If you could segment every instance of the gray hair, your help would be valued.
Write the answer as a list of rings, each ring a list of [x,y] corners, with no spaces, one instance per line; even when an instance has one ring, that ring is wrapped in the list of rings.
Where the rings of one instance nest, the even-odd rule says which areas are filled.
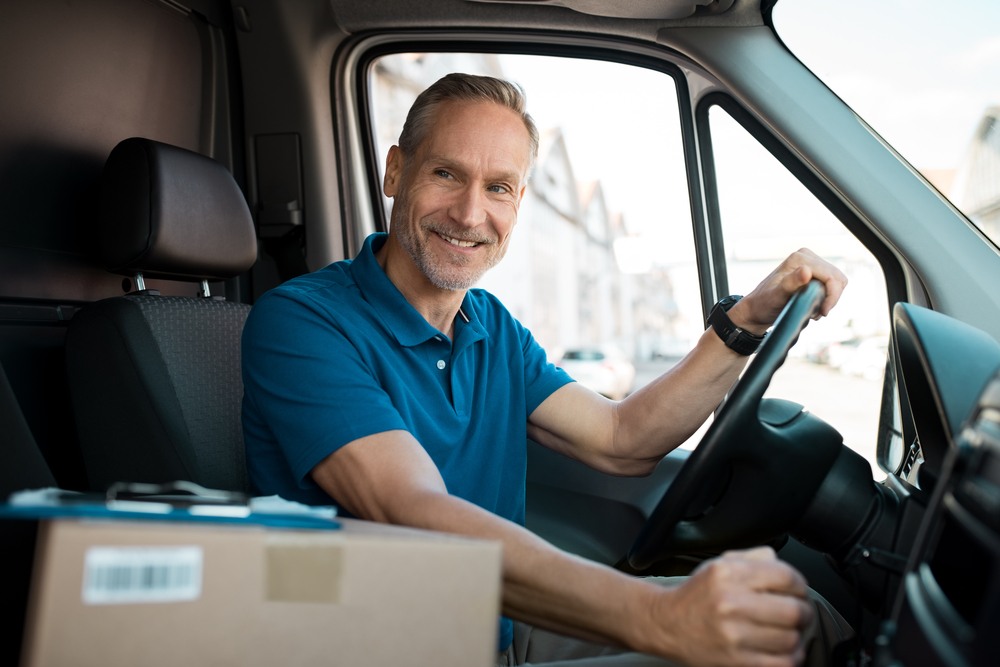
[[[398,141],[399,147],[405,156],[411,155],[426,137],[434,121],[435,113],[441,104],[451,101],[491,102],[502,105],[520,115],[529,135],[532,164],[537,157],[539,141],[538,131],[532,118],[526,111],[526,99],[523,89],[517,84],[492,77],[458,73],[452,73],[441,78],[421,93],[416,99],[409,111]]]

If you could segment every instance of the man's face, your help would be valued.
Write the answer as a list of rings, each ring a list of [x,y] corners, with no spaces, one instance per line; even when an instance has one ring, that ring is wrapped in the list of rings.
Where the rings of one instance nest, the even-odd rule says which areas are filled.
[[[486,102],[449,102],[440,106],[431,130],[412,155],[404,155],[396,146],[390,150],[384,183],[385,195],[395,198],[390,223],[390,233],[432,284],[441,289],[464,290],[474,285],[484,273],[503,257],[516,221],[531,160],[528,132],[518,114],[497,104]]]

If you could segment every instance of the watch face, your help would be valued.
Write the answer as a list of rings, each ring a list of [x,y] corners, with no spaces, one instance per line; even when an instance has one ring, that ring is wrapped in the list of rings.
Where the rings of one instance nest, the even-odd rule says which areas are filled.
[[[732,295],[725,297],[718,302],[718,305],[727,311],[739,301],[743,297],[736,295]]]

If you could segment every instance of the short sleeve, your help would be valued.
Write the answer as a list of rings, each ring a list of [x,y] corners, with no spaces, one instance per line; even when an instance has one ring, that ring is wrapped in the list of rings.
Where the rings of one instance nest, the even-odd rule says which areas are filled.
[[[529,331],[519,323],[514,321],[518,330],[524,362],[526,414],[530,415],[542,402],[558,389],[574,380],[566,372],[549,361],[546,352],[537,342]]]
[[[300,483],[320,461],[346,444],[374,433],[407,428],[353,340],[357,336],[365,336],[368,323],[338,319],[336,302],[322,305],[300,295],[268,293],[258,301],[249,317],[243,334],[244,404],[244,423],[249,459],[254,441],[277,442],[291,471]]]

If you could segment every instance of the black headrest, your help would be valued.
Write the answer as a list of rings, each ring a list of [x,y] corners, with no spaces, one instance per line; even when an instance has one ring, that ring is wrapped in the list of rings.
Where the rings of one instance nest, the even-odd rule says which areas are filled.
[[[142,138],[130,138],[119,143],[108,156],[102,176],[99,244],[103,262],[109,271],[129,275],[141,272],[144,276],[183,280],[224,279],[247,271],[256,260],[257,251],[255,231],[246,200],[229,171],[221,164],[203,155],[174,146]]]

